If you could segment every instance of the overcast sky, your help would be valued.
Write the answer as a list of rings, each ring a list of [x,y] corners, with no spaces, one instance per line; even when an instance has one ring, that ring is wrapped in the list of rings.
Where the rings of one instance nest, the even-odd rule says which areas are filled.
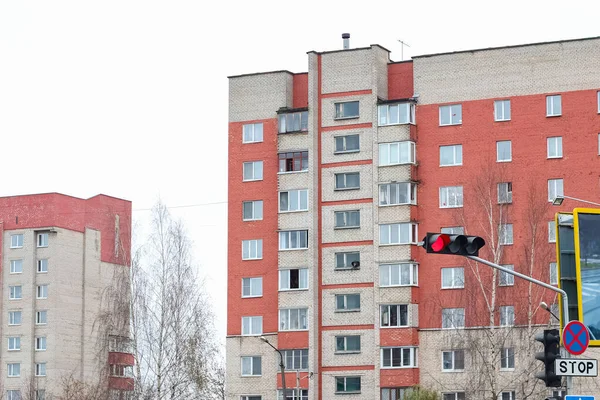
[[[172,209],[173,214],[184,219],[195,246],[195,259],[207,279],[218,317],[219,334],[225,336],[226,288],[227,112],[229,75],[285,69],[295,72],[307,71],[307,51],[336,50],[342,47],[341,32],[351,32],[351,48],[379,44],[392,51],[392,60],[400,61],[400,38],[408,44],[404,56],[536,42],[600,36],[600,2],[594,0],[580,1],[430,1],[424,0],[402,1],[253,1],[53,0],[27,1],[0,0],[0,157],[2,166],[0,196],[48,192],[58,192],[85,198],[101,193],[133,201],[134,218],[143,224],[150,208],[159,197],[169,206],[196,205]]]

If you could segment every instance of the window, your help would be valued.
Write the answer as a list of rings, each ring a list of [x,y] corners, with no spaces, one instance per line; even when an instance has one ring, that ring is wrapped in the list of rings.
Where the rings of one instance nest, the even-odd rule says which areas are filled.
[[[549,272],[550,281],[550,284],[554,285],[558,285],[558,269],[557,264],[556,262],[552,262],[549,265],[550,274]]]
[[[451,328],[463,328],[465,325],[465,313],[464,308],[446,308],[442,310],[442,328],[448,329]]]
[[[11,260],[10,263],[10,272],[11,274],[18,273],[22,273],[23,271],[23,261],[19,259],[20,260]]]
[[[261,361],[261,356],[244,356],[246,357],[241,357],[242,361],[242,367],[241,376],[259,376],[262,374]]]
[[[409,323],[408,320],[408,305],[404,304],[400,305],[380,305],[380,317],[381,327],[407,327]]]
[[[459,234],[463,235],[465,231],[464,232],[464,227],[460,226],[456,226],[458,227],[442,227],[441,229],[441,233],[452,234]]]
[[[339,229],[342,228],[360,228],[360,210],[352,210],[350,211],[335,211],[334,214],[335,224],[335,228]]]
[[[500,400],[514,400],[516,399],[515,395],[515,391],[512,391],[508,392],[501,392],[501,396]]]
[[[360,311],[360,294],[335,294],[336,306],[336,311]]]
[[[551,96],[547,96],[546,99],[547,116],[560,116],[562,111],[561,96],[562,95],[555,95]]]
[[[458,104],[454,105],[440,106],[439,109],[439,118],[440,126],[455,125],[462,124],[462,104]]]
[[[279,193],[279,212],[308,211],[308,192],[307,188],[302,190],[292,190]]]
[[[20,311],[9,311],[9,325],[20,325],[22,320],[22,312]]]
[[[360,268],[360,252],[341,252],[339,253],[335,253],[335,269],[341,269]],[[353,263],[358,263],[356,267],[353,267]]]
[[[299,152],[295,152],[279,153],[279,173],[304,171],[308,170],[308,151],[303,151]]]
[[[20,363],[10,363],[8,364],[7,365],[8,373],[8,377],[19,377],[20,375]]]
[[[547,158],[562,158],[563,156],[562,145],[562,137],[550,137],[548,138],[547,139]]]
[[[242,336],[246,336],[261,335],[262,333],[262,316],[248,316],[246,317],[242,317]]]
[[[247,201],[243,202],[243,221],[258,220],[263,220],[263,200],[258,200],[256,201]]]
[[[501,351],[501,369],[504,370],[511,370],[515,368],[514,348],[502,348]]]
[[[21,395],[19,390],[7,390],[7,400],[22,400]]]
[[[336,348],[335,353],[357,353],[361,351],[361,346],[360,335],[352,335],[348,336],[335,336],[336,342]]]
[[[497,144],[497,162],[510,162],[512,159],[511,145],[511,141],[498,141]]]
[[[353,377],[350,376],[346,377],[335,377],[336,383],[336,393],[360,393],[361,389],[361,376],[357,376]]]
[[[548,224],[548,239],[549,243],[555,243],[556,241],[556,226],[555,221],[549,221]]]
[[[37,311],[36,314],[36,325],[43,325],[47,324],[47,311]]]
[[[48,297],[48,285],[38,285],[37,288],[36,293],[37,291],[37,299],[47,299]]]
[[[22,286],[20,285],[16,285],[18,286],[9,286],[9,300],[17,300],[22,298]]]
[[[498,196],[498,203],[501,204],[508,204],[512,203],[512,183],[510,182],[502,182],[504,183],[499,183],[497,184]]]
[[[262,259],[262,246],[263,242],[262,239],[256,239],[252,240],[242,240],[242,260]]]
[[[566,393],[562,390],[552,390],[552,396],[555,397],[560,398],[562,396],[566,396]]]
[[[440,166],[458,166],[462,165],[462,145],[451,145],[447,146],[440,146]]]
[[[501,306],[499,307],[500,319],[500,326],[513,326],[515,321],[514,308],[514,306]]]
[[[262,277],[255,277],[251,278],[242,278],[242,297],[257,297],[262,296],[262,281],[263,281]]]
[[[23,246],[23,234],[13,234],[15,235],[11,235],[11,248],[22,248]]]
[[[415,244],[417,240],[417,225],[412,223],[398,223],[394,224],[384,224],[380,225],[380,245],[397,244]]]
[[[440,187],[440,208],[452,208],[463,207],[463,186],[451,186],[449,187]]]
[[[381,400],[403,400],[412,392],[412,388],[408,387],[399,387],[397,388],[381,388]]]
[[[416,367],[417,363],[416,352],[417,354],[417,349],[414,347],[393,347],[389,348],[381,348],[381,364],[382,368],[411,368]]]
[[[19,351],[20,349],[20,337],[8,337],[8,350],[11,351]]]
[[[36,363],[35,366],[35,376],[46,376],[46,363]]]
[[[442,274],[442,289],[451,289],[464,288],[464,267],[453,267],[451,268],[441,268]]]
[[[513,286],[514,284],[514,275],[501,271],[499,271],[499,285],[502,286]],[[514,265],[500,265],[503,267],[508,269],[512,271],[514,271]]]
[[[283,231],[279,232],[279,250],[284,250],[307,249],[308,247],[308,230],[296,230],[294,231]]]
[[[295,349],[293,350],[282,350],[284,361],[285,359],[285,370],[308,370],[308,349]]]
[[[280,331],[301,330],[308,330],[308,308],[290,308],[288,309],[280,309],[279,314],[279,321]]]
[[[37,389],[35,392],[35,400],[46,400],[45,391],[45,389]]]
[[[513,243],[513,225],[511,224],[500,224],[499,227],[499,244],[502,245],[512,245]]]
[[[335,103],[335,119],[354,118],[359,117],[359,101],[353,101],[349,102]]]
[[[109,370],[110,376],[112,376],[122,377],[126,376],[126,366],[118,364],[111,364],[110,367],[110,372]]]
[[[242,395],[240,398],[240,400],[262,400],[262,396],[258,395],[260,396],[246,395]]]
[[[47,233],[39,233],[37,236],[37,247],[48,247],[48,242],[49,234]]]
[[[360,176],[358,172],[351,173],[341,173],[335,174],[335,190],[341,190],[360,189]]]
[[[401,182],[397,183],[379,184],[379,205],[384,206],[391,205],[395,205],[416,204],[417,187],[414,182]]]
[[[243,124],[243,143],[250,143],[263,142],[263,123],[255,123],[251,124]]]
[[[358,134],[352,134],[354,135],[337,136],[334,138],[335,142],[335,147],[334,154],[349,153],[359,152],[360,148],[360,140]]]
[[[41,259],[37,261],[37,272],[40,273],[47,273],[48,271],[48,260],[46,259]]]
[[[464,350],[454,350],[450,351],[442,351],[442,371],[460,371],[464,370]]]
[[[383,166],[405,164],[414,164],[416,159],[415,142],[405,141],[404,142],[386,143],[379,144],[379,166]]]
[[[278,119],[278,129],[279,133],[285,133],[304,132],[308,131],[308,111],[301,111],[299,112],[295,112],[289,113],[279,114]]]
[[[35,350],[38,351],[45,351],[46,349],[46,337],[36,337],[35,342]]]
[[[397,103],[395,104],[378,105],[379,125],[380,126],[402,124],[414,123],[415,119],[415,105],[412,103]]]
[[[399,286],[403,286],[418,285],[418,264],[402,263],[404,264],[383,264],[379,266],[380,278],[380,287]]]
[[[286,398],[284,399],[283,394],[283,392],[280,388],[278,391],[278,400],[304,400],[308,400],[308,389],[297,389],[287,388]]]
[[[454,392],[452,393],[444,393],[442,396],[442,400],[465,400],[465,393],[463,392]]]
[[[243,162],[243,181],[248,181],[263,180],[263,161],[251,161],[249,162]]]
[[[279,290],[291,290],[308,289],[308,268],[302,268],[300,269],[287,269],[279,271]]]
[[[511,115],[510,100],[499,100],[494,102],[494,111],[495,121],[507,121],[511,119]]]
[[[552,203],[554,199],[559,196],[563,196],[564,195],[563,188],[563,179],[552,179],[548,180],[548,201]]]

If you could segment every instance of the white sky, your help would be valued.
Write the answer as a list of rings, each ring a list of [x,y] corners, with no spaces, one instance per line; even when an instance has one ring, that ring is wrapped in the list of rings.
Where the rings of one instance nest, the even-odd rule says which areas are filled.
[[[391,50],[394,62],[400,60],[400,38],[409,44],[404,56],[536,42],[599,36],[600,2],[594,0],[578,1],[465,1],[399,0],[379,1],[250,1],[60,0],[20,1],[0,0],[0,157],[2,166],[0,196],[49,192],[59,192],[85,198],[101,193],[132,200],[134,210],[150,208],[159,197],[169,206],[226,202],[227,198],[227,149],[228,75],[285,69],[295,72],[307,71],[307,52],[341,49],[341,32],[351,32],[351,48],[379,44]],[[175,216],[184,218],[195,247],[195,258],[209,283],[209,291],[214,300],[220,335],[225,335],[226,291],[226,203],[171,209]],[[149,212],[135,210],[134,217],[143,223]]]

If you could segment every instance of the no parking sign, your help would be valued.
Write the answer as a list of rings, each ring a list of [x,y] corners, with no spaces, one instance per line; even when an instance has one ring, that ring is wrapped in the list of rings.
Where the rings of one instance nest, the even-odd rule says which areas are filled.
[[[588,347],[590,339],[589,333],[585,325],[578,321],[571,321],[563,328],[562,340],[565,348],[571,355],[579,355],[586,351]]]

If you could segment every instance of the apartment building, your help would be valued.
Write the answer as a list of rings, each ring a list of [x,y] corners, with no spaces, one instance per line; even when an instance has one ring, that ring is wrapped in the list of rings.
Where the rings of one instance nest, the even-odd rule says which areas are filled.
[[[308,73],[278,71],[229,77],[229,184],[227,398],[233,400],[283,399],[278,349],[283,359],[288,399],[401,399],[416,383],[441,392],[444,400],[496,398],[510,400],[554,393],[531,375],[542,365],[532,358],[536,350],[532,335],[555,321],[538,304],[557,302],[553,294],[454,256],[429,256],[417,244],[427,232],[462,232],[483,236],[488,243],[482,256],[552,284],[558,284],[554,250],[554,213],[578,206],[569,201],[554,209],[550,203],[558,194],[597,200],[600,192],[600,74],[596,73],[600,52],[600,37],[413,57],[410,61],[392,62],[386,49],[378,45],[325,52],[308,52]],[[580,383],[581,392],[592,391],[597,379]]]
[[[126,294],[115,292],[128,274],[131,234],[131,202],[103,195],[82,199],[55,193],[0,197],[0,256],[2,260],[2,323],[0,328],[3,344],[1,348],[0,381],[6,400],[32,399],[45,400],[62,393],[66,382],[80,381],[92,385],[108,385],[112,399],[123,399],[133,388],[133,380],[128,373],[133,365],[133,356],[128,346],[128,315],[115,315],[115,303]]]

